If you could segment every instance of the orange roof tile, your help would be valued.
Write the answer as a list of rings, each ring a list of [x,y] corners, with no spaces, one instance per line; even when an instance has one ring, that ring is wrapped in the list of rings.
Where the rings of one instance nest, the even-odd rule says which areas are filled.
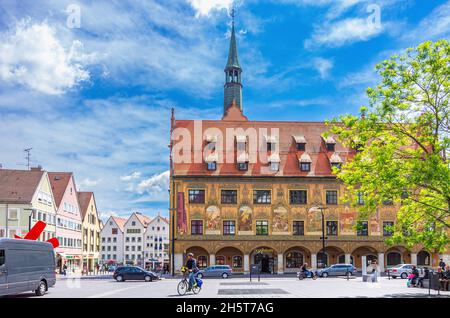
[[[127,221],[128,220],[123,218],[117,217],[111,217],[116,223],[122,232],[124,231],[124,226]]]

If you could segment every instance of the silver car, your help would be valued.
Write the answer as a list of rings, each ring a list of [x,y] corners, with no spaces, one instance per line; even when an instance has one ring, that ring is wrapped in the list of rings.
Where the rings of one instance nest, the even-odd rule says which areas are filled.
[[[395,278],[399,277],[403,279],[406,279],[412,272],[412,270],[413,264],[400,264],[388,268],[386,271],[391,277],[395,279]],[[423,273],[423,269],[416,266],[418,270],[420,275],[424,274]]]
[[[199,271],[198,270],[197,276],[198,278],[209,277],[221,277],[225,279],[231,276],[232,274],[232,270],[230,266],[228,265],[216,265],[214,266],[210,266],[206,268]]]

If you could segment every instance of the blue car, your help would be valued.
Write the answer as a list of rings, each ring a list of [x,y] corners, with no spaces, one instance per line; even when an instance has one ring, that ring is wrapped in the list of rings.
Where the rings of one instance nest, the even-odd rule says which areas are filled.
[[[331,276],[344,276],[348,273],[351,275],[355,275],[356,271],[356,269],[353,265],[349,264],[335,264],[323,269],[317,270],[317,274],[319,277],[323,277],[325,278]]]
[[[225,279],[231,276],[232,274],[232,270],[230,266],[228,265],[217,265],[213,266],[210,266],[204,269],[198,271],[197,276],[198,278],[209,277],[221,277]]]

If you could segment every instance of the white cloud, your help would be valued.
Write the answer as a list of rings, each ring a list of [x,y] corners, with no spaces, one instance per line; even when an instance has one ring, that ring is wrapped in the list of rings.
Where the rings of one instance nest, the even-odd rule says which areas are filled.
[[[138,179],[141,177],[141,173],[136,171],[134,172],[129,175],[121,176],[120,179],[122,181],[128,182],[131,181]]]
[[[436,40],[442,38],[448,38],[450,35],[450,1],[447,2],[436,8],[427,16],[420,22],[418,26],[414,28],[409,32],[404,33],[403,39],[410,43],[413,41],[417,44],[422,41],[429,40]]]
[[[23,20],[16,24],[15,29],[0,35],[0,79],[6,82],[25,86],[42,93],[54,95],[63,93],[67,90],[73,88],[81,82],[89,80],[90,75],[81,62],[89,57],[80,52],[82,45],[79,41],[73,42],[71,47],[65,48],[57,38],[54,29],[45,22],[41,23],[32,23],[28,20]]]
[[[187,0],[196,11],[196,15],[199,16],[208,16],[212,10],[218,10],[229,9],[233,3],[233,0]]]
[[[142,193],[157,194],[162,194],[162,193],[166,194],[169,188],[170,171],[168,170],[164,172],[159,174],[154,175],[147,179],[140,182],[137,187],[137,191],[142,194]]]
[[[318,58],[313,59],[313,64],[319,73],[321,78],[323,79],[328,77],[330,71],[333,67],[333,61],[328,59],[318,57]]]
[[[87,190],[90,188],[97,186],[101,180],[99,179],[94,180],[89,178],[85,178],[80,182],[78,184],[78,188],[83,191]]]
[[[351,43],[359,41],[366,41],[382,33],[385,27],[385,23],[378,27],[368,22],[367,19],[361,18],[349,18],[334,22],[316,26],[311,38],[305,41],[305,48],[312,48],[318,46],[339,47]]]

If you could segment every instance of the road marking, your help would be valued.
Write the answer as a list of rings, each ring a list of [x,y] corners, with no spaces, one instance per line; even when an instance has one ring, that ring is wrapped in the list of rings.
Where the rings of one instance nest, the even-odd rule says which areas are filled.
[[[129,287],[123,288],[117,290],[113,290],[108,292],[98,294],[87,297],[88,298],[101,298],[115,294],[121,292],[141,287],[148,284],[149,283],[143,283],[141,284]]]

